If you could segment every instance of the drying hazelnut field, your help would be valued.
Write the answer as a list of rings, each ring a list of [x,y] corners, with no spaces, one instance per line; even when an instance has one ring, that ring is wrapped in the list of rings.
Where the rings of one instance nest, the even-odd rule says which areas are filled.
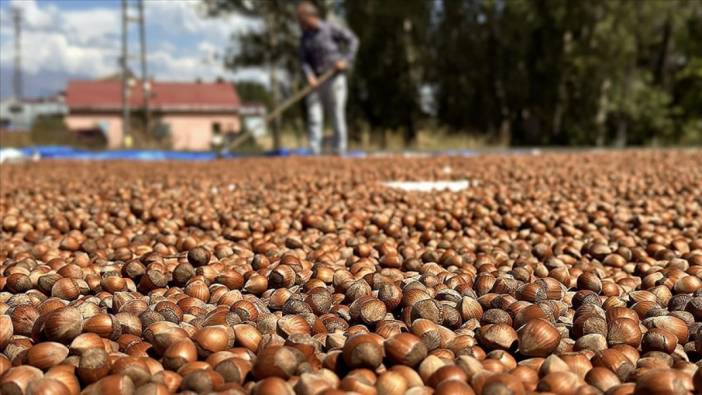
[[[10,395],[299,394],[573,394],[702,394],[702,179],[702,150],[632,150],[628,151],[552,152],[514,155],[487,154],[474,157],[258,158],[205,162],[113,162],[45,161],[1,166],[0,307],[0,395]],[[386,181],[469,181],[466,189],[418,191],[390,187]]]

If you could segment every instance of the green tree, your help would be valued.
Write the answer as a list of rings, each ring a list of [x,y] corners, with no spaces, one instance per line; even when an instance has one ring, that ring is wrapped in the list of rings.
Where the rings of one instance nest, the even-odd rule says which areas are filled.
[[[319,0],[318,5],[344,19],[360,38],[361,45],[350,81],[349,118],[353,125],[368,125],[382,142],[386,130],[402,130],[407,145],[416,139],[418,126],[430,115],[422,113],[422,91],[432,87],[435,123],[457,133],[480,133],[499,143],[521,145],[611,145],[702,142],[702,23],[702,2],[691,0],[642,1],[638,2],[595,0],[586,2],[554,0]],[[299,31],[294,18],[294,1],[208,0],[209,13],[238,12],[260,20],[262,28],[235,38],[241,44],[227,54],[229,67],[269,65],[273,87],[295,88],[300,78],[297,50]],[[273,88],[271,98],[273,106],[282,93]]]
[[[689,2],[685,4],[687,8],[680,20],[679,27],[671,40],[673,47],[678,49],[685,61],[672,71],[673,103],[675,107],[676,137],[677,141],[685,144],[690,143],[702,144],[702,22],[702,2]]]
[[[405,143],[409,145],[415,141],[421,112],[420,91],[424,78],[425,51],[424,50],[431,13],[432,3],[422,0],[370,0],[366,1],[348,1],[344,3],[346,16],[349,26],[358,36],[361,44],[357,57],[351,82],[351,115],[363,117],[371,128],[383,138],[386,130],[402,130]]]
[[[240,100],[244,103],[260,103],[269,108],[271,107],[272,101],[271,95],[268,89],[261,83],[250,81],[241,81],[233,83],[233,84],[239,96]]]
[[[683,135],[695,137],[700,123],[698,77],[699,36],[700,2],[680,0],[639,2],[616,2],[601,0],[586,2],[565,2],[557,0],[446,0],[439,3],[436,21],[431,25],[432,47],[430,82],[435,85],[438,121],[456,131],[479,130],[499,141],[530,145],[535,144],[644,144],[656,141],[675,141]]]
[[[224,60],[227,67],[235,70],[240,67],[256,67],[265,66],[268,71],[270,86],[270,94],[269,111],[279,104],[283,95],[300,86],[298,53],[299,31],[295,15],[296,2],[281,0],[260,1],[248,0],[204,0],[208,15],[214,17],[228,13],[235,13],[258,20],[261,27],[235,35],[232,39],[236,44],[229,47]],[[281,125],[279,117],[272,125],[275,149],[281,148]],[[293,116],[299,117],[299,113]]]

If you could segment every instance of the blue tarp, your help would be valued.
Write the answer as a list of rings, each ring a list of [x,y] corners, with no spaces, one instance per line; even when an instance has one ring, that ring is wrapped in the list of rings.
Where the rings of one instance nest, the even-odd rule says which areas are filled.
[[[266,156],[283,157],[294,156],[313,156],[312,150],[308,148],[296,148],[290,149],[286,148],[282,148],[282,149],[266,151],[264,154]],[[357,150],[347,152],[346,156],[351,157],[363,157],[367,156],[366,152]]]
[[[179,161],[206,161],[218,158],[217,154],[213,152],[192,152],[157,150],[125,150],[103,151],[93,151],[65,146],[33,146],[18,149],[25,155],[29,157],[37,155],[43,159],[90,160],[129,160],[152,161],[172,160]],[[272,157],[309,156],[313,155],[311,150],[307,148],[295,148],[266,151],[261,155]],[[478,151],[468,150],[453,150],[441,152],[431,152],[425,154],[434,155],[465,156],[477,155]],[[357,150],[348,152],[347,157],[361,158],[368,156],[367,152]],[[257,155],[243,155],[231,152],[226,152],[219,155],[219,158],[234,158]]]
[[[24,155],[31,156],[37,154],[44,159],[94,160],[140,160],[147,161],[170,160],[205,161],[214,159],[218,156],[212,152],[189,152],[157,150],[126,150],[104,151],[93,151],[73,148],[66,146],[34,146],[19,149]],[[224,157],[232,157],[235,155],[225,153]]]

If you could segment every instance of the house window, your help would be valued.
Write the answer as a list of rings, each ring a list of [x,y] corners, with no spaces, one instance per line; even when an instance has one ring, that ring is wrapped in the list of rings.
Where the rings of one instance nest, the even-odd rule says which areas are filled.
[[[10,113],[17,114],[21,113],[23,112],[23,108],[22,104],[18,103],[14,103],[10,105],[9,108]]]

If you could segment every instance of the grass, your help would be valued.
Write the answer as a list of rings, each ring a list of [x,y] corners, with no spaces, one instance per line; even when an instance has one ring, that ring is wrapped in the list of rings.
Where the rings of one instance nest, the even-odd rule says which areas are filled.
[[[7,148],[14,147],[12,148],[24,147],[32,145],[31,136],[29,132],[16,132],[0,131],[0,148]]]
[[[388,151],[393,152],[409,150],[438,151],[461,149],[477,149],[496,145],[478,134],[448,133],[444,130],[427,127],[419,130],[415,143],[408,147],[404,142],[401,132],[386,131],[384,143],[380,133],[372,133],[367,129],[362,131],[358,140],[349,140],[349,150],[376,151]],[[65,126],[54,124],[56,120],[51,120],[52,122],[37,128],[31,133],[19,133],[0,131],[0,147],[21,147],[35,145],[55,144],[59,141],[64,145],[74,145],[78,143],[75,139],[68,138]],[[299,126],[284,128],[282,135],[282,146],[286,148],[302,148],[308,146],[308,138],[305,130]],[[236,151],[254,154],[267,151],[273,149],[273,138],[270,130],[265,135],[257,139],[248,141],[241,145]],[[168,149],[168,142],[138,132],[138,128],[134,128],[134,149]],[[325,132],[324,139],[325,145],[330,147],[332,139],[332,132],[329,128]]]
[[[410,146],[406,146],[401,133],[389,131],[386,132],[385,144],[383,144],[377,136],[371,136],[370,130],[362,132],[359,141],[349,140],[349,150],[376,151],[398,151],[411,150],[438,151],[460,149],[477,149],[493,145],[485,137],[468,134],[453,134],[440,130],[426,129],[419,130],[416,142]],[[298,148],[307,147],[308,141],[307,135],[298,131],[284,130],[282,134],[282,146],[288,148]],[[273,138],[270,132],[257,140],[258,146],[265,150],[273,149]],[[325,144],[331,144],[332,136],[332,130],[327,130],[324,135]]]

